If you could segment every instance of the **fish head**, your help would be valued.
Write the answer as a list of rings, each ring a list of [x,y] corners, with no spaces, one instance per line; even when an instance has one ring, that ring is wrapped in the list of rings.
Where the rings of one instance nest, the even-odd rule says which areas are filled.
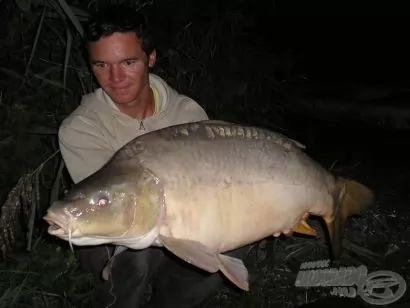
[[[136,167],[116,164],[102,169],[75,185],[59,200],[54,202],[49,208],[44,218],[49,224],[48,233],[52,235],[76,244],[80,245],[81,239],[96,239],[87,241],[84,245],[107,243],[115,243],[117,239],[143,237],[156,228],[163,210],[163,194],[160,182],[150,171],[141,167]]]

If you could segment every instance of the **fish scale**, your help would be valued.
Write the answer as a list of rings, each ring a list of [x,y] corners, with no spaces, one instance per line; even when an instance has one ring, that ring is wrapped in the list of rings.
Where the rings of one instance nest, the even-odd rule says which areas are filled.
[[[207,120],[207,125],[198,125],[198,123],[192,123],[184,124],[184,126],[174,126],[169,130],[159,130],[158,132],[163,137],[174,140],[179,137],[182,138],[186,137],[197,138],[207,138],[213,140],[220,138],[236,138],[238,141],[241,138],[245,139],[264,140],[271,140],[277,144],[282,146],[290,151],[295,147],[303,149],[306,146],[297,141],[278,133],[269,131],[261,128],[244,126],[222,121]]]
[[[335,176],[303,152],[302,144],[283,135],[265,129],[226,122],[209,120],[168,127],[141,135],[124,146],[97,172],[71,188],[69,196],[82,195],[86,198],[80,200],[64,199],[50,206],[45,219],[51,225],[48,233],[68,241],[68,232],[72,235],[71,242],[75,245],[95,245],[113,243],[129,249],[143,249],[150,246],[162,246],[187,262],[211,273],[220,271],[235,285],[244,290],[249,290],[247,269],[241,260],[229,256],[225,253],[289,229],[297,233],[316,235],[316,231],[307,224],[304,217],[306,213],[319,216],[325,221],[330,240],[329,245],[334,258],[340,254],[344,225],[349,216],[362,213],[373,201],[373,193],[369,188],[353,180]],[[83,214],[73,217],[67,214],[74,207]],[[88,202],[99,198],[102,194],[109,202]],[[110,236],[106,226],[117,233]]]

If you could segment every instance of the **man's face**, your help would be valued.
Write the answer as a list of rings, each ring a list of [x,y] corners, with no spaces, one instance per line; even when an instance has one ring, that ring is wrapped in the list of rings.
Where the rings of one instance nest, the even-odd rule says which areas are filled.
[[[89,53],[93,71],[99,84],[107,93],[116,104],[123,105],[131,105],[137,101],[143,91],[148,89],[149,73],[149,67],[153,66],[155,62],[155,50],[147,57],[142,48],[141,42],[137,37],[135,33],[131,32],[129,33],[116,33],[89,44]]]

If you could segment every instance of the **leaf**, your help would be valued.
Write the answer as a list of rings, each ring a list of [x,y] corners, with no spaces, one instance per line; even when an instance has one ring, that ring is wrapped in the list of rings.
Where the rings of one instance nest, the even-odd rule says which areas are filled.
[[[65,164],[63,159],[60,158],[60,161],[58,170],[54,181],[51,190],[50,195],[50,199],[49,204],[51,204],[58,199],[60,191],[60,183],[62,180],[63,175],[62,174]]]
[[[24,12],[27,13],[30,11],[31,7],[31,0],[15,0],[16,5]]]
[[[42,12],[41,17],[38,28],[37,29],[36,34],[33,45],[32,51],[31,51],[29,60],[27,65],[26,68],[24,76],[26,78],[28,74],[35,52],[37,45],[38,44],[40,35],[44,20],[46,7],[44,7]]]
[[[56,128],[53,128],[41,125],[32,125],[28,130],[28,134],[43,135],[57,135],[58,132]]]
[[[62,88],[66,90],[71,93],[71,90],[65,87],[64,86],[61,82],[59,82],[46,78],[43,77],[38,74],[34,74],[33,77],[34,77],[41,80],[50,85],[58,87],[58,88]]]
[[[3,258],[6,258],[7,252],[14,246],[18,232],[21,228],[21,220],[28,220],[28,231],[26,236],[27,248],[29,251],[31,247],[34,226],[35,214],[39,207],[41,199],[40,190],[40,176],[45,165],[61,152],[58,150],[51,155],[31,173],[27,173],[20,177],[17,183],[9,192],[5,201],[1,207],[0,224],[0,248]]]
[[[73,12],[73,11],[69,5],[67,4],[65,0],[58,0],[59,3],[61,7],[66,15],[71,21],[74,26],[82,38],[84,31],[79,20]]]
[[[13,70],[7,68],[1,67],[0,66],[0,71],[1,71],[7,75],[14,78],[22,80],[25,78],[20,74]]]
[[[4,137],[1,141],[0,139],[0,148],[8,145],[12,142],[14,138],[12,137],[14,136],[9,136],[5,138]]]
[[[71,48],[73,40],[73,37],[69,28],[67,28],[67,37],[66,48],[64,64],[63,83],[65,89],[66,87],[66,83],[67,73],[69,62],[71,52]],[[64,97],[64,101],[66,98],[65,93],[63,93]]]

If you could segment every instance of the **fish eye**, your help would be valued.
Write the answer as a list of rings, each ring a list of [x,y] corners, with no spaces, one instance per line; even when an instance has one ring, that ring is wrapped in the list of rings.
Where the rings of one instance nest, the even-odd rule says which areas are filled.
[[[106,198],[104,197],[100,197],[102,198],[99,198],[97,202],[97,206],[102,207],[106,206],[109,202],[110,201]]]
[[[99,191],[92,200],[92,203],[98,207],[103,207],[107,206],[110,202],[110,195],[105,192]]]

